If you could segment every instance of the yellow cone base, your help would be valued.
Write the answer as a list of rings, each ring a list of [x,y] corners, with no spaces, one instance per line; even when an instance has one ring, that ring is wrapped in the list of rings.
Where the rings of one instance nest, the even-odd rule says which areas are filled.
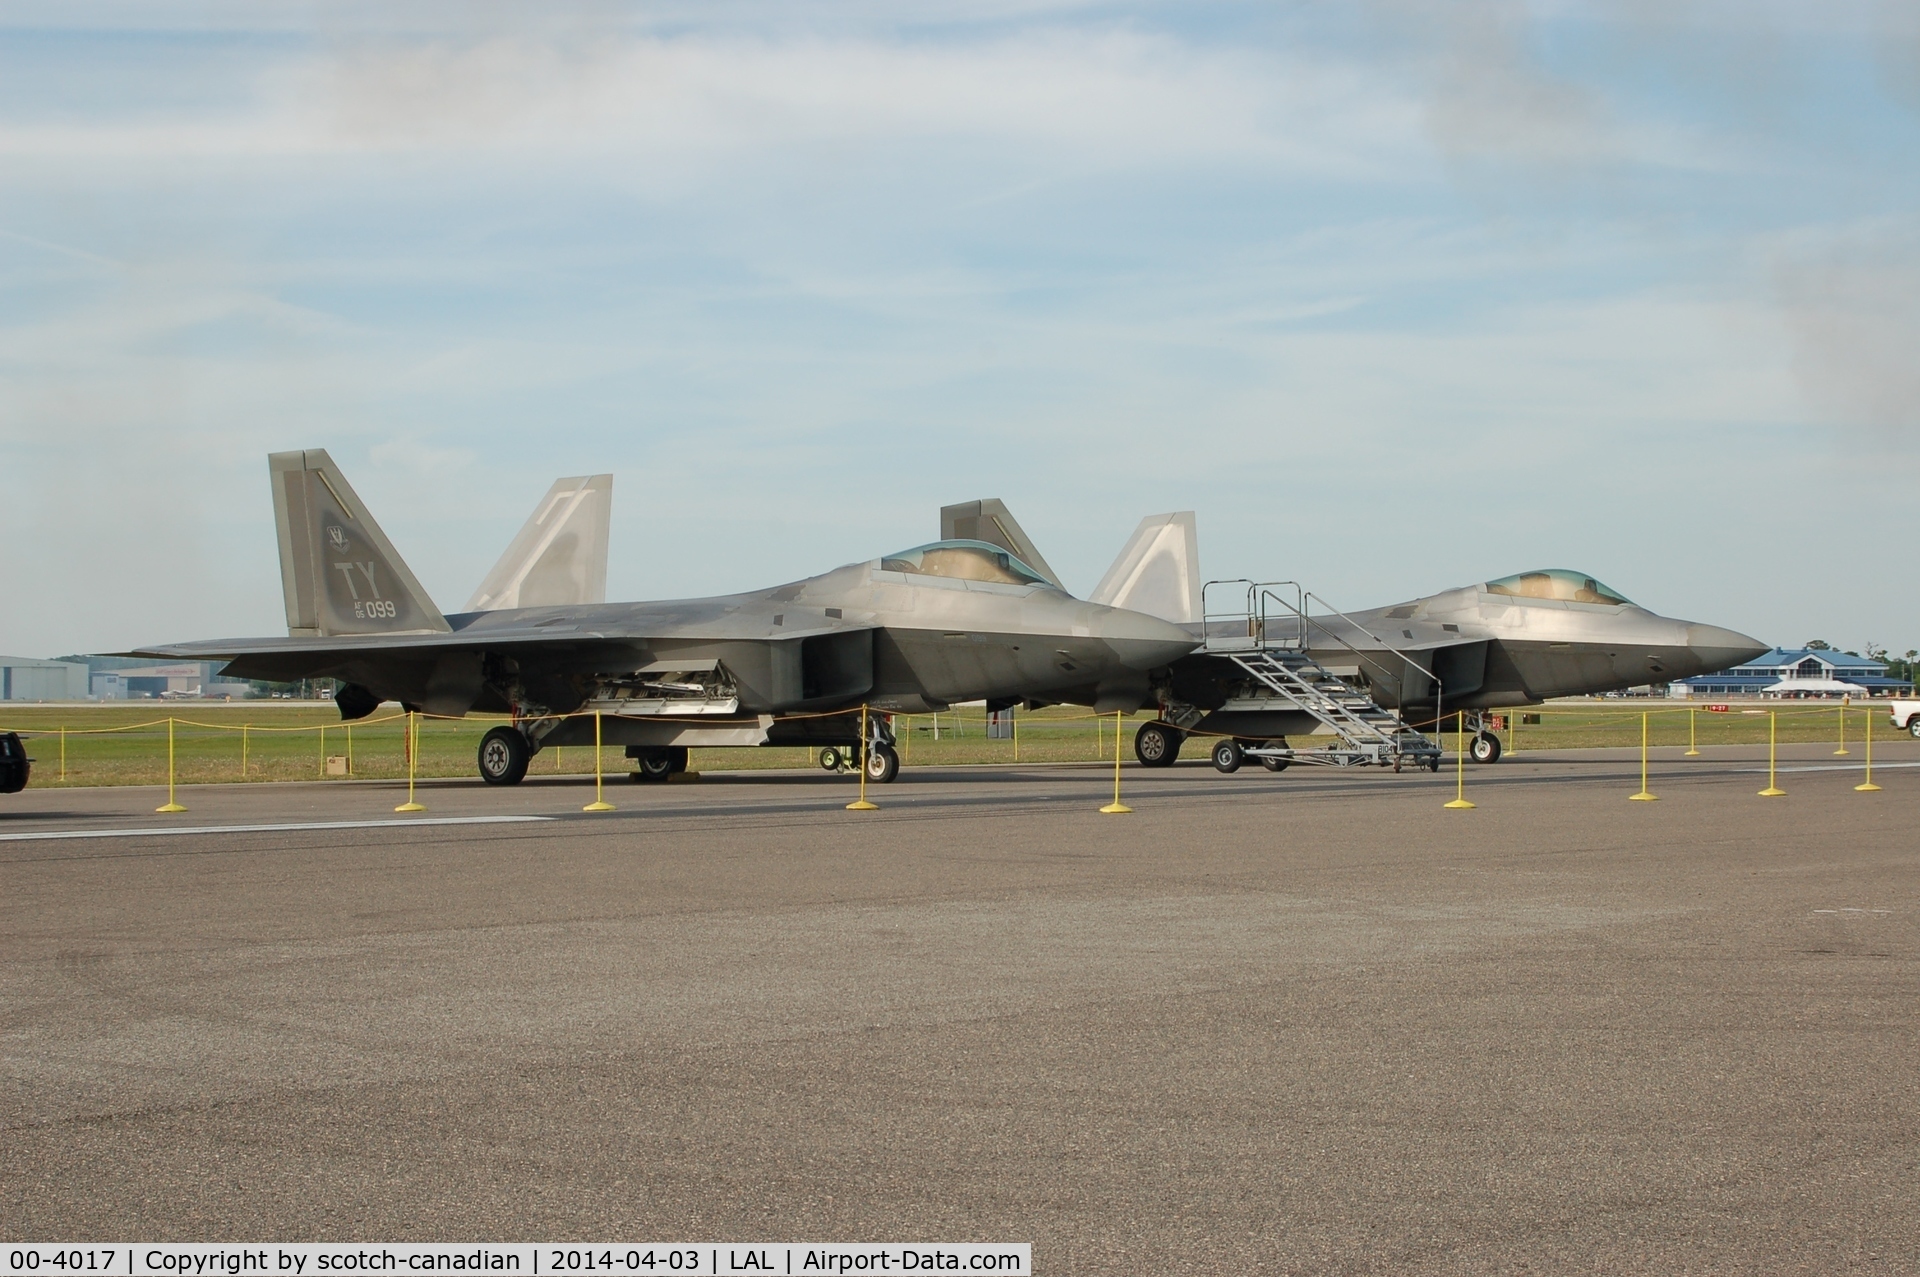
[[[1758,796],[1767,797],[1772,797],[1785,796],[1785,791],[1774,787],[1769,788],[1758,792]]]
[[[1841,749],[1836,749],[1833,753],[1834,756],[1848,756],[1852,752],[1843,748]]]
[[[582,810],[586,812],[603,812],[617,810],[614,805],[601,801],[597,801],[583,806]]]
[[[1133,814],[1133,809],[1116,801],[1103,807],[1098,810],[1104,814]]]
[[[866,811],[879,810],[878,805],[864,800],[857,800],[854,802],[846,805],[846,810],[859,811]]]
[[[1630,801],[1658,801],[1658,796],[1654,795],[1649,792],[1643,791],[1634,795],[1630,796]]]
[[[1875,784],[1868,782],[1854,787],[1856,792],[1878,792],[1883,788]]]
[[[155,809],[157,813],[178,813],[185,812],[187,808],[177,803],[170,802]]]
[[[1701,755],[1701,751],[1694,749],[1690,749],[1682,755],[1686,757],[1695,757]]]
[[[1474,809],[1477,805],[1462,798],[1447,802],[1443,806],[1447,809]]]
[[[416,812],[428,810],[424,805],[414,802],[409,802],[398,806],[393,810],[396,812]]]

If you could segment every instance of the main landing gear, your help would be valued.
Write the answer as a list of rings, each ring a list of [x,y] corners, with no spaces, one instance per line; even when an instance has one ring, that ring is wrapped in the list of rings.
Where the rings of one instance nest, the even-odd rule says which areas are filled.
[[[526,774],[532,753],[526,737],[517,727],[501,726],[492,729],[483,737],[478,750],[478,768],[482,780],[489,785],[513,785],[519,783]]]
[[[1142,725],[1136,732],[1134,747],[1137,759],[1144,766],[1152,768],[1171,767],[1177,760],[1185,734],[1171,724],[1160,721],[1152,721]]]

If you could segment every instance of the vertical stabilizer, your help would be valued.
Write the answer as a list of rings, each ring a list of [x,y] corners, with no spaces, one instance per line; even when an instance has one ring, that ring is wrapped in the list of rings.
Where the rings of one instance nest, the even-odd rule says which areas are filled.
[[[1003,502],[998,499],[985,499],[942,507],[941,512],[941,540],[964,539],[982,541],[1005,549],[1061,589],[1066,588],[1015,520]]]
[[[605,603],[612,474],[557,479],[464,608],[465,612],[547,606]]]
[[[324,450],[306,450],[271,454],[269,460],[289,632],[295,637],[450,631],[450,627]]]
[[[1197,527],[1194,513],[1189,511],[1145,517],[1088,600],[1093,602],[1147,613],[1180,625],[1202,621],[1202,590],[1197,547]]]

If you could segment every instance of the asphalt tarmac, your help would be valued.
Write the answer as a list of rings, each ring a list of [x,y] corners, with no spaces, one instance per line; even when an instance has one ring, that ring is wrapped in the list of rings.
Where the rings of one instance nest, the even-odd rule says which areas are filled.
[[[395,817],[405,787],[376,782],[184,788],[185,814],[157,816],[154,789],[32,790],[0,800],[0,1226],[6,1239],[1031,1240],[1039,1273],[1920,1272],[1920,741],[1876,746],[1878,794],[1855,793],[1861,759],[1806,745],[1782,750],[1781,798],[1763,799],[1765,760],[1753,750],[1655,751],[1651,802],[1632,802],[1638,763],[1623,752],[1529,755],[1466,771],[1472,811],[1446,811],[1453,775],[1126,769],[1127,816],[1100,815],[1113,774],[1093,767],[914,769],[855,814],[851,780],[815,773],[743,773],[666,786],[607,785],[616,813],[582,814],[592,784],[534,780],[510,792],[460,782],[423,785],[424,814]]]

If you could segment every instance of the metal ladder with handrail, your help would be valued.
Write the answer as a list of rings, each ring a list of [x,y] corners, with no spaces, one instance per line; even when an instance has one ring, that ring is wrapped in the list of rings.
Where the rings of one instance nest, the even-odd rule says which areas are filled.
[[[1316,628],[1352,652],[1363,663],[1385,672],[1384,667],[1328,626],[1314,624],[1308,606],[1316,600],[1369,637],[1376,637],[1295,582],[1256,582],[1244,579],[1207,582],[1203,587],[1203,648],[1209,653],[1228,659],[1251,677],[1267,694],[1314,718],[1339,738],[1339,746],[1303,751],[1286,746],[1254,745],[1244,747],[1245,755],[1256,759],[1341,766],[1390,765],[1398,771],[1407,760],[1437,768],[1442,749],[1390,710],[1322,665],[1308,650],[1309,637]],[[1237,611],[1213,611],[1207,604],[1214,587],[1245,586],[1245,607]],[[1405,653],[1382,641],[1382,645],[1423,678],[1433,678],[1437,697],[1440,680]],[[1272,615],[1269,604],[1277,605],[1285,615]],[[1291,589],[1294,601],[1290,603],[1280,590]]]

